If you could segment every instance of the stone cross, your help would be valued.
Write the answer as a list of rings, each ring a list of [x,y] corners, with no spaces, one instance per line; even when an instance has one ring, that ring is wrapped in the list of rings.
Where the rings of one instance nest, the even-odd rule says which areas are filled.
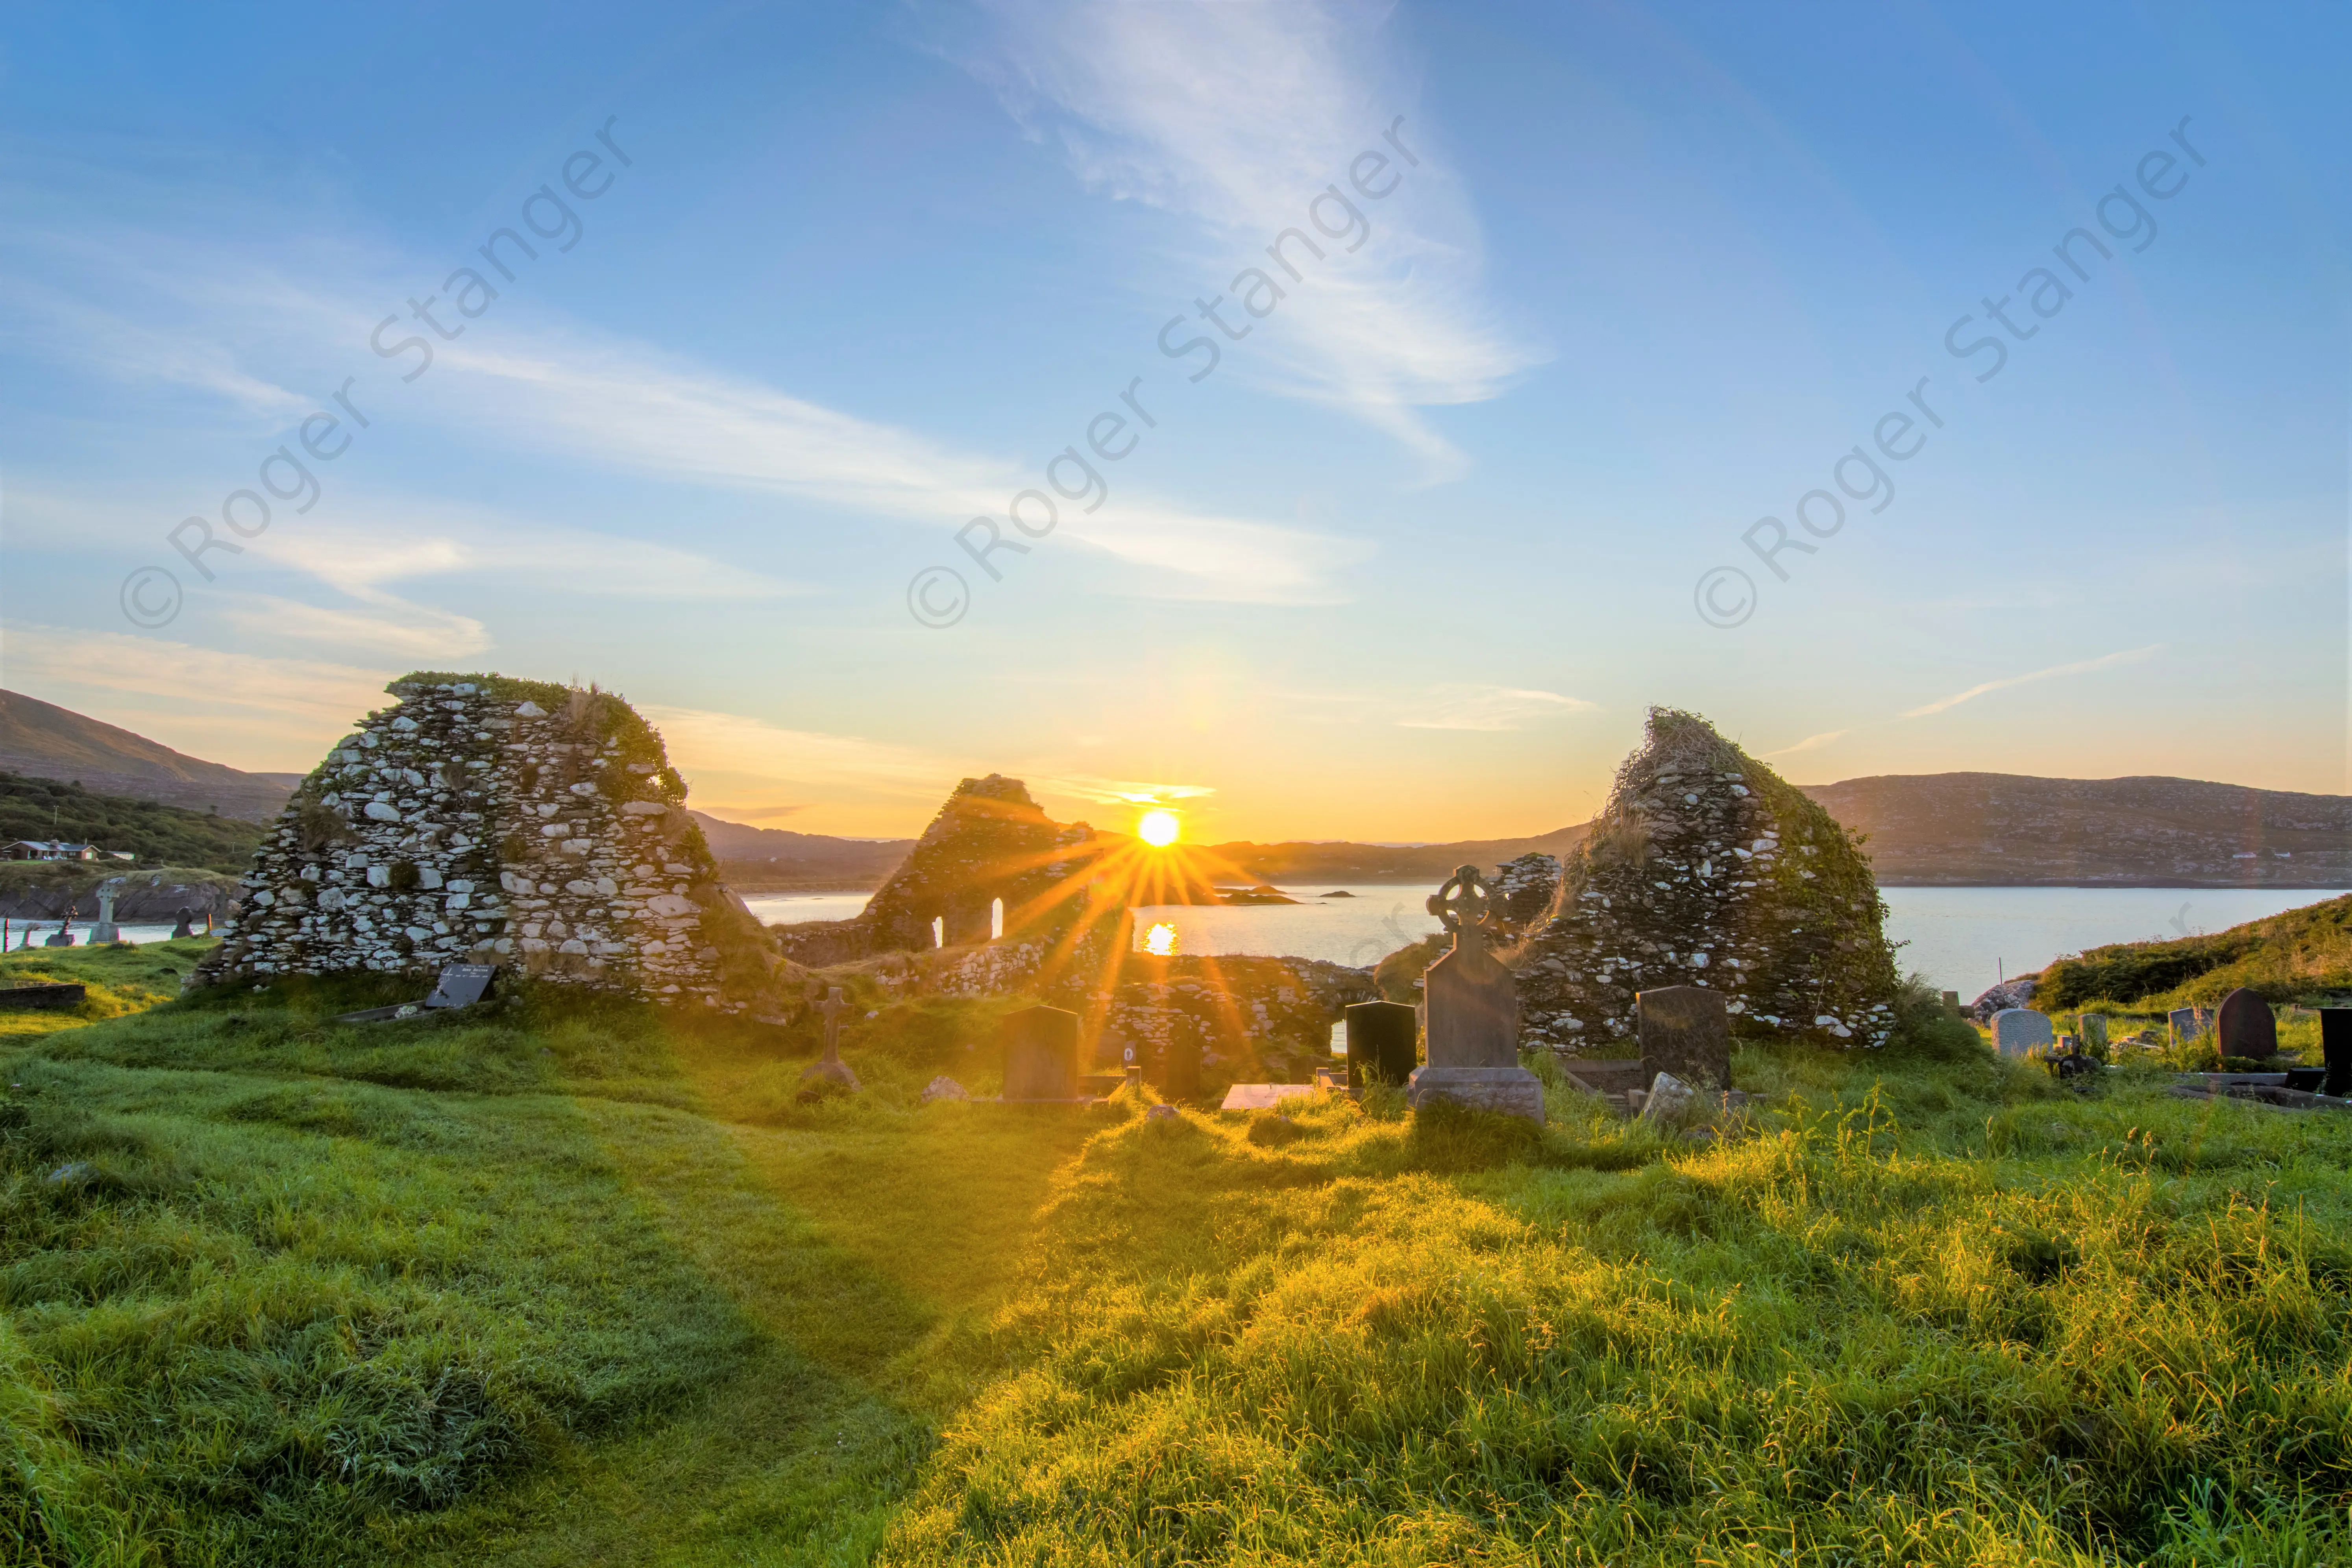
[[[1493,906],[1493,896],[1475,865],[1463,865],[1428,900],[1427,908],[1455,938],[1453,949],[1430,966],[1424,977],[1426,1065],[1412,1072],[1406,1096],[1417,1110],[1431,1100],[1444,1100],[1474,1109],[1543,1120],[1542,1086],[1533,1074],[1517,1065],[1518,1005],[1515,976],[1487,952],[1486,924]]]
[[[803,1083],[813,1079],[828,1079],[853,1092],[858,1091],[862,1086],[855,1072],[840,1060],[838,1051],[840,1016],[849,1006],[844,989],[836,985],[830,988],[826,1000],[815,1006],[825,1019],[824,1049],[820,1059],[804,1070],[802,1076]],[[820,1087],[802,1090],[803,1098],[813,1098],[824,1092]]]
[[[816,1009],[825,1017],[823,1062],[831,1065],[839,1065],[838,1040],[841,1015],[847,1007],[845,991],[840,986],[831,988],[825,1000]]]
[[[121,937],[114,912],[120,879],[110,879],[102,883],[98,890],[100,911],[89,940],[92,945],[120,942]]]

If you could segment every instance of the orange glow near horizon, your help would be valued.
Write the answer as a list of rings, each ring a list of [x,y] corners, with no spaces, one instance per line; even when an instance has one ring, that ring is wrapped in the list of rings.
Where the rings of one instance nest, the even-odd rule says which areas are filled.
[[[1155,808],[1143,814],[1138,822],[1137,834],[1143,842],[1154,847],[1165,847],[1174,843],[1181,834],[1181,821],[1176,813],[1164,808]]]

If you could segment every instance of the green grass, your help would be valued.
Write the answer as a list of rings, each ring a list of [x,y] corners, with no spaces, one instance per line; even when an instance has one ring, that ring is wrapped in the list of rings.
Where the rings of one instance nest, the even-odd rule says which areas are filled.
[[[95,793],[75,783],[24,776],[0,770],[0,841],[53,839],[92,844],[104,850],[131,852],[142,867],[179,866],[236,873],[244,869],[266,831],[260,824],[132,798]],[[129,871],[131,864],[116,862],[114,871]],[[73,863],[79,869],[89,869],[89,863]]]
[[[2234,988],[2251,987],[2273,1003],[2323,998],[2352,991],[2352,894],[2210,933],[2173,941],[2114,944],[2055,961],[2043,971],[2035,986],[2034,1005],[2047,1012],[2110,1005],[2161,1016],[2171,1008],[2214,1005]]]
[[[814,1035],[531,995],[481,1015],[357,1027],[331,1017],[379,994],[347,984],[210,996],[1,1041],[12,1090],[0,1112],[0,1561],[78,1563],[2339,1563],[2352,1549],[2352,1120],[2168,1098],[2154,1069],[2116,1071],[2087,1095],[1924,1026],[1905,1055],[1740,1052],[1734,1079],[1767,1100],[1742,1136],[1695,1144],[1550,1083],[1546,1128],[1405,1112],[1395,1094],[1287,1103],[1282,1115],[1145,1117],[1140,1099],[1080,1111],[916,1102],[937,1071],[986,1092],[992,1005],[863,1002],[844,1053],[870,1087],[856,1100],[797,1099]],[[48,959],[57,970],[168,961],[147,948]]]

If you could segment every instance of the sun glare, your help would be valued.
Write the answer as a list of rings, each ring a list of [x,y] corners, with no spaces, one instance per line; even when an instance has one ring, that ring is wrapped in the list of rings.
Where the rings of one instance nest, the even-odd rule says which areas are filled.
[[[1153,809],[1143,814],[1138,824],[1137,834],[1145,843],[1156,847],[1163,847],[1171,844],[1178,838],[1181,829],[1180,820],[1174,812],[1165,809]]]

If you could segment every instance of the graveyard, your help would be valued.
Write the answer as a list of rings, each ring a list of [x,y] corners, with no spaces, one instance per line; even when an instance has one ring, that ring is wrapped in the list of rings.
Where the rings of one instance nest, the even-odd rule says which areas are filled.
[[[715,880],[657,745],[613,700],[454,678],[414,678],[298,791],[221,936],[0,955],[10,1412],[0,1538],[29,1563],[1392,1562],[2328,1562],[2350,1553],[2352,1280],[2351,1014],[2273,1004],[2211,963],[2201,1001],[2167,1011],[2178,976],[2125,1001],[2035,980],[1964,1005],[1895,972],[1857,846],[1695,715],[1657,715],[1593,837],[1562,863],[1459,868],[1429,898],[1444,931],[1374,966],[1142,954],[1118,900],[1089,892],[1135,853],[1045,817],[1017,780],[967,779],[863,918],[765,936]]]
[[[0,983],[87,986],[72,1007],[0,1012],[13,1372],[6,1536],[19,1560],[257,1563],[704,1563],[708,1561],[2338,1561],[2352,1544],[2328,1493],[2352,1465],[2344,1279],[2352,1277],[2352,1116],[2180,1089],[2178,1050],[2219,1042],[2320,1063],[2319,1016],[2221,1000],[2159,1048],[2127,1049],[2122,1015],[2095,1080],[2051,1070],[2057,1037],[2091,1037],[2082,1013],[2011,1007],[1979,1024],[1930,990],[1898,984],[1859,1041],[1743,1036],[1703,967],[1650,953],[1622,1029],[1575,1054],[1514,1039],[1506,898],[1466,867],[1436,897],[1445,925],[1414,1005],[1276,968],[1304,1018],[1339,1018],[1349,1056],[1240,1110],[1221,1079],[1290,1058],[1257,1053],[1205,1068],[1179,1029],[1125,1064],[1175,980],[1209,988],[1213,968],[1123,980],[1093,1012],[1073,991],[975,983],[977,945],[788,971],[772,1013],[695,1004],[486,967],[296,973],[180,992],[183,975],[224,970],[224,940],[7,953]]]

